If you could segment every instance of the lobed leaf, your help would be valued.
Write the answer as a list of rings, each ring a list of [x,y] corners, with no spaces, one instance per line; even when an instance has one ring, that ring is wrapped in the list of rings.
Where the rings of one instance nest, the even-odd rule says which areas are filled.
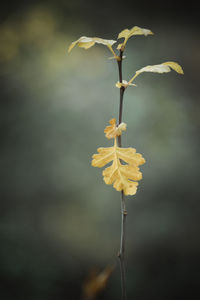
[[[142,179],[142,174],[139,170],[138,166],[144,164],[145,160],[140,153],[136,153],[136,149],[132,148],[122,148],[117,146],[117,142],[115,137],[115,142],[113,147],[105,148],[97,148],[98,154],[93,154],[92,166],[97,167],[103,167],[112,161],[112,165],[106,168],[102,173],[106,184],[113,184],[113,187],[118,191],[123,191],[125,195],[133,195],[137,192],[138,181]]]

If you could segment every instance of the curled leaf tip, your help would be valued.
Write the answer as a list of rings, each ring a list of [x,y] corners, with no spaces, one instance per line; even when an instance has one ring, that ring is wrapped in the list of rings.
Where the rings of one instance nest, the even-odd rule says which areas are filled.
[[[163,63],[163,65],[167,65],[168,66],[178,73],[180,74],[184,74],[182,67],[177,63],[172,61],[167,62]]]

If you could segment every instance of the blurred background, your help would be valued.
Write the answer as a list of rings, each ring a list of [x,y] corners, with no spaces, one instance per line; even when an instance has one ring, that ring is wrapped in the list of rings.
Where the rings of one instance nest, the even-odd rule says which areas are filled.
[[[96,299],[121,299],[120,278],[117,256],[120,237],[120,194],[111,187],[104,184],[100,169],[90,167],[91,157],[99,146],[108,147],[113,143],[105,139],[103,131],[111,118],[118,116],[119,90],[114,86],[118,78],[116,61],[107,59],[112,55],[106,47],[98,44],[86,51],[77,47],[68,56],[67,49],[71,42],[84,35],[115,39],[120,31],[135,25],[153,30],[154,36],[133,36],[128,42],[123,65],[123,78],[129,80],[138,69],[150,64],[157,64],[167,61],[175,61],[182,65],[185,73],[184,77],[174,72],[160,75],[147,73],[139,76],[136,80],[137,87],[127,89],[124,101],[123,121],[129,126],[122,138],[123,145],[135,147],[146,159],[146,164],[141,167],[143,177],[136,196],[127,197],[127,231],[126,258],[128,299],[142,300],[151,299],[157,300],[190,299],[199,297],[200,271],[200,241],[199,234],[200,216],[199,193],[199,107],[199,74],[200,52],[198,3],[180,3],[173,1],[148,3],[144,1],[109,2],[49,0],[6,2],[0,12],[0,88],[1,94],[0,125],[0,290],[0,299],[30,300],[83,299],[83,285],[91,272],[100,272],[108,266],[114,267],[106,287]]]

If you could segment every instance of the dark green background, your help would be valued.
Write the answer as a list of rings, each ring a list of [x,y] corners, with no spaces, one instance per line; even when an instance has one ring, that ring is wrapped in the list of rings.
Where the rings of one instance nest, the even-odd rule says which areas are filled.
[[[128,43],[123,68],[124,79],[129,80],[137,70],[147,65],[174,60],[181,64],[185,72],[184,77],[173,72],[166,74],[143,74],[136,79],[137,88],[128,88],[125,94],[123,120],[127,124],[127,132],[123,134],[123,145],[135,147],[148,161],[142,167],[143,177],[136,196],[126,198],[128,213],[126,254],[128,299],[141,300],[197,299],[199,295],[200,265],[199,220],[200,216],[199,193],[199,73],[200,51],[199,28],[197,3],[180,3],[173,1],[148,3],[144,1],[109,2],[103,1],[61,1],[23,1],[4,4],[1,10],[0,37],[0,86],[1,90],[0,131],[0,287],[0,299],[30,300],[81,299],[81,286],[92,268],[104,269],[109,264],[116,266],[106,289],[98,299],[120,299],[120,278],[117,257],[120,235],[120,195],[112,187],[104,185],[100,170],[90,167],[91,156],[99,146],[110,146],[111,142],[105,139],[103,131],[109,120],[118,115],[119,90],[114,86],[118,79],[116,62],[108,59],[111,55],[106,47],[99,45],[87,50],[76,48],[68,56],[67,49],[71,42],[83,35],[115,39],[120,31],[135,25],[151,29],[156,35],[146,37],[140,36],[131,38]]]

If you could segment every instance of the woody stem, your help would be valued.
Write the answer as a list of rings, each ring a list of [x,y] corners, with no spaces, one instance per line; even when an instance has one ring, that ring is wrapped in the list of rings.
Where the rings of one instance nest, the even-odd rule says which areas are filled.
[[[121,280],[122,296],[122,300],[126,300],[127,299],[126,292],[125,273],[125,264],[124,260],[125,248],[125,231],[126,219],[127,213],[125,203],[124,193],[122,190],[121,195],[121,230],[120,249],[118,254],[120,265]],[[124,90],[125,91],[123,85],[120,89],[120,98],[119,115],[119,119],[118,121],[119,125],[122,121],[123,103]],[[116,62],[118,62],[119,78],[119,82],[122,83],[122,61],[123,51],[120,50],[120,60]],[[121,147],[121,136],[118,136],[118,146]]]
[[[123,99],[125,88],[122,86],[120,89],[120,98],[119,115],[119,119],[118,123],[120,124],[122,121],[123,104]],[[122,83],[122,59],[123,53],[124,52],[120,51],[120,59],[121,60],[117,61],[118,65],[119,75],[119,82]],[[120,148],[121,146],[121,136],[119,136],[118,139],[118,144]]]

